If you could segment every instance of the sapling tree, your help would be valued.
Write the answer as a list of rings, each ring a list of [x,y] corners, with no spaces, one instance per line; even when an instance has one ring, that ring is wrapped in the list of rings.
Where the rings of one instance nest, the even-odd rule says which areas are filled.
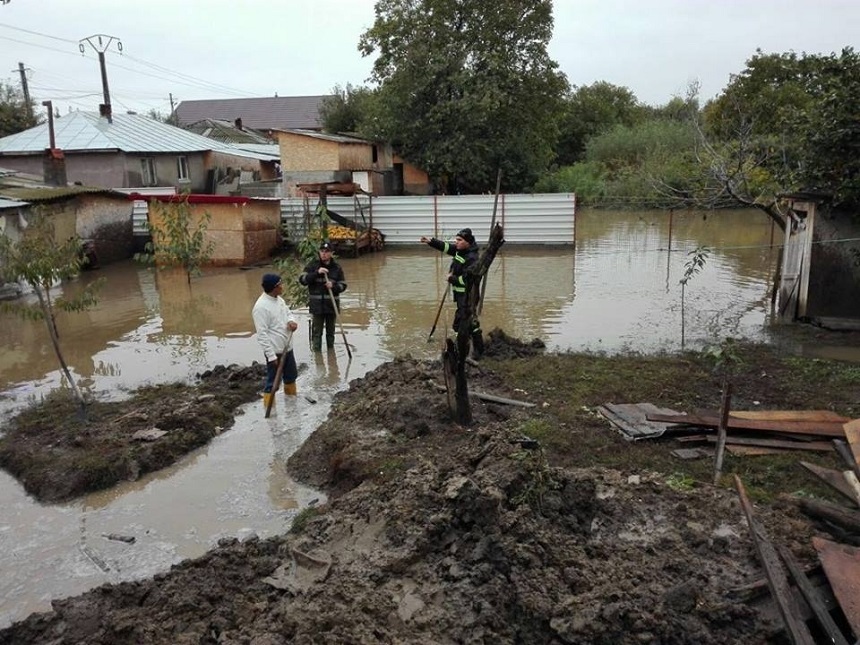
[[[37,298],[37,303],[9,302],[0,303],[2,310],[15,313],[29,320],[44,320],[57,359],[74,395],[79,402],[82,416],[86,414],[86,400],[71,374],[61,349],[55,313],[57,309],[70,312],[81,312],[97,303],[96,294],[103,280],[93,281],[72,298],[52,296],[51,288],[59,281],[71,278],[79,273],[86,260],[81,250],[81,242],[76,236],[64,241],[57,240],[54,227],[50,218],[43,212],[34,216],[18,241],[13,241],[6,233],[0,234],[0,281],[7,282],[23,281],[32,288]]]
[[[681,345],[683,350],[685,343],[685,293],[686,287],[690,280],[703,269],[708,256],[711,250],[705,246],[700,246],[688,253],[688,259],[685,265],[684,275],[679,282],[681,286]]]
[[[208,212],[204,212],[198,219],[193,212],[186,198],[175,202],[150,201],[150,207],[153,211],[148,224],[152,239],[147,244],[144,252],[135,255],[135,259],[142,262],[159,266],[180,267],[184,270],[189,284],[193,275],[200,275],[200,269],[211,257],[214,251],[214,244],[206,235],[211,216]]]

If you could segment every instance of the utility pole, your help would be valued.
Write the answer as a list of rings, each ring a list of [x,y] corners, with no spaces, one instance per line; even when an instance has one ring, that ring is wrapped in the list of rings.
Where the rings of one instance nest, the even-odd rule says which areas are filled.
[[[108,123],[112,123],[112,113],[105,59],[105,53],[115,40],[117,49],[121,54],[123,50],[121,41],[116,37],[103,34],[96,34],[79,41],[79,49],[82,54],[85,52],[85,41],[97,52],[100,65],[104,102],[100,109],[100,114],[108,119]]]
[[[24,62],[18,62],[18,71],[20,75],[22,88],[28,116],[31,121],[33,120],[33,108],[31,101],[26,73],[28,69],[24,67]]]
[[[170,117],[168,123],[172,125],[177,125],[175,117],[174,99],[172,93],[169,93],[170,107]]]

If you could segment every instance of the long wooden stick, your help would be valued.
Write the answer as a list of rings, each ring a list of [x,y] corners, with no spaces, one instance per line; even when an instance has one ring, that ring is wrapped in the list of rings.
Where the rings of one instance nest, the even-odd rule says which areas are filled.
[[[495,190],[494,204],[493,209],[490,231],[491,235],[495,227],[497,209],[502,173],[501,168],[499,168],[497,174],[497,178]],[[481,280],[480,289],[480,295],[476,311],[477,315],[481,315],[486,290],[487,278],[488,274],[486,272]]]
[[[449,292],[451,287],[450,283],[448,283],[444,292],[438,308],[437,313],[434,320],[433,325],[428,336],[427,342],[430,343],[433,335],[437,326],[444,304],[448,297]]]
[[[326,287],[335,312],[336,317],[343,340],[347,351],[348,357],[351,361],[352,355],[351,350],[349,346],[341,320],[338,306],[331,289],[332,288]]]
[[[805,623],[796,614],[787,575],[780,562],[776,549],[766,536],[764,529],[753,514],[753,508],[745,489],[739,477],[734,474],[734,481],[741,505],[747,520],[752,539],[768,581],[768,585],[773,599],[783,623],[789,640],[792,645],[814,645],[814,641]]]

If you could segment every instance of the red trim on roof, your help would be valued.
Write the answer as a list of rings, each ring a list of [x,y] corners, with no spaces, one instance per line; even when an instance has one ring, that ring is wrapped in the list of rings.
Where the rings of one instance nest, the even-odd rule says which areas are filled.
[[[186,202],[192,204],[246,204],[252,200],[246,196],[214,195],[208,194],[189,194],[185,195],[181,194],[169,195],[145,195],[138,193],[130,193],[127,197],[131,200],[156,201],[168,203],[179,203]]]

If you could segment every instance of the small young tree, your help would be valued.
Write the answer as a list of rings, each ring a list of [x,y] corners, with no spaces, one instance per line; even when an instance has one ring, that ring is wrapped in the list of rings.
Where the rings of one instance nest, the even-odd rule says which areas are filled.
[[[32,288],[39,301],[36,305],[14,302],[5,302],[0,305],[4,311],[12,312],[31,320],[44,320],[55,353],[61,368],[75,396],[79,402],[82,416],[86,414],[86,401],[70,372],[61,350],[55,314],[56,309],[72,312],[83,311],[96,303],[96,293],[103,280],[98,280],[88,285],[74,298],[52,298],[51,288],[57,281],[70,278],[78,274],[86,260],[81,251],[81,242],[76,236],[63,242],[57,240],[52,220],[43,213],[36,213],[19,241],[15,242],[4,233],[0,237],[0,281],[10,282],[23,280]]]
[[[182,267],[186,274],[189,285],[193,275],[200,275],[200,267],[206,263],[214,252],[214,242],[207,240],[206,234],[211,215],[206,211],[197,222],[186,198],[175,202],[150,201],[150,208],[154,210],[148,226],[153,240],[147,243],[144,253],[135,254],[135,260],[160,266]]]
[[[684,275],[679,282],[681,286],[681,347],[684,348],[685,342],[685,293],[686,287],[690,280],[703,269],[710,252],[709,248],[705,246],[700,246],[688,253],[689,260],[685,264],[685,270]]]

